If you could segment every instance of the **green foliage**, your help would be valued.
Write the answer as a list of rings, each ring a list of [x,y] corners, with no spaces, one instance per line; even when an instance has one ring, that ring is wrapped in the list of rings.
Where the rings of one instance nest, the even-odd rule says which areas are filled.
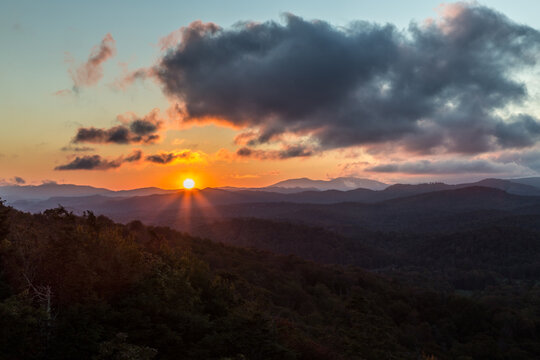
[[[368,273],[357,268],[319,265],[293,256],[276,256],[266,252],[232,247],[179,233],[167,228],[148,227],[136,222],[125,225],[116,224],[104,217],[88,213],[80,218],[60,207],[34,216],[12,211],[10,231],[0,249],[0,284],[4,283],[6,289],[0,303],[0,359],[325,359],[511,359],[532,359],[540,357],[539,287],[531,285],[525,292],[510,298],[504,290],[475,299],[415,288]],[[41,289],[52,289],[50,311]]]

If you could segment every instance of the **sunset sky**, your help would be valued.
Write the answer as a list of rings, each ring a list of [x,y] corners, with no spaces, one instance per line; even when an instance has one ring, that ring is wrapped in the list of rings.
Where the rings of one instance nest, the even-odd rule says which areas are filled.
[[[540,2],[534,0],[490,1],[442,4],[438,1],[201,1],[18,1],[3,0],[0,13],[0,124],[0,184],[38,184],[49,181],[122,189],[150,186],[178,189],[186,177],[194,178],[197,187],[218,186],[265,186],[287,178],[306,177],[322,179],[353,175],[389,182],[447,181],[453,183],[491,177],[536,177],[540,171],[540,20]]]

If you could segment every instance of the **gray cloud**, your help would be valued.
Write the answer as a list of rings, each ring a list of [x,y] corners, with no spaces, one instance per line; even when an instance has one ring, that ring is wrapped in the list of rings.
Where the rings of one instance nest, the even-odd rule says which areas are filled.
[[[86,156],[77,157],[69,163],[55,167],[55,170],[106,170],[114,168],[117,168],[121,166],[121,161],[115,160],[108,160],[103,158],[99,155],[90,155]]]
[[[21,185],[25,184],[27,182],[24,179],[18,176],[15,176],[13,179],[14,182]]]
[[[138,150],[134,150],[132,153],[123,159],[123,162],[134,162],[138,161],[142,159],[143,155],[142,151]]]
[[[61,148],[61,151],[69,152],[70,151],[77,152],[81,152],[94,151],[95,149],[91,147],[83,146],[75,146],[69,145]]]
[[[313,150],[307,147],[300,145],[294,145],[290,146],[286,146],[280,150],[266,150],[254,149],[247,147],[243,147],[237,150],[236,154],[241,157],[250,157],[265,160],[270,159],[268,160],[286,159],[296,157],[306,157],[310,156],[314,154]]]
[[[164,152],[157,154],[146,156],[145,160],[152,163],[161,164],[167,164],[172,162],[175,160],[183,160],[188,162],[191,161],[196,161],[200,159],[200,154],[196,152],[189,150],[181,150],[183,151]]]
[[[167,164],[171,162],[176,159],[176,154],[174,153],[160,153],[162,154],[151,155],[147,156],[146,159],[147,161],[160,164]]]
[[[527,167],[532,170],[536,172],[540,172],[540,149],[532,149],[523,151],[515,152],[510,152],[504,153],[493,158],[495,161],[507,164],[512,163]]]
[[[7,180],[4,178],[0,178],[0,186],[7,186],[18,185],[22,185],[26,184],[26,181],[22,178],[18,176],[16,176],[12,178],[8,180]]]
[[[158,118],[158,111],[154,110],[144,117],[125,120],[123,116],[119,116],[119,119],[124,121],[127,124],[116,126],[106,129],[91,127],[88,128],[82,127],[78,129],[76,134],[72,141],[74,143],[87,143],[104,144],[108,143],[119,144],[128,144],[137,143],[150,144],[158,141],[160,137],[156,132],[162,128],[163,121]]]
[[[433,161],[425,160],[410,162],[405,162],[381,164],[363,169],[368,172],[389,173],[422,174],[497,174],[512,173],[520,169],[514,164],[504,164],[482,159],[462,159],[458,160],[447,160]]]
[[[129,162],[135,162],[141,160],[143,156],[142,151],[138,150],[134,150],[130,155],[126,156],[120,156],[119,158],[112,160],[104,158],[99,155],[92,155],[78,156],[67,164],[62,165],[55,167],[55,170],[107,170],[111,169],[118,168],[124,163]]]
[[[540,32],[527,26],[517,24],[498,12],[482,6],[458,3],[437,21],[421,25],[412,23],[406,31],[399,31],[395,26],[356,22],[344,28],[337,28],[323,21],[307,21],[292,15],[286,15],[285,23],[241,23],[226,31],[213,24],[195,23],[182,30],[182,41],[175,49],[168,52],[154,70],[162,85],[165,93],[185,104],[179,114],[186,123],[203,122],[215,118],[246,128],[248,133],[256,132],[248,144],[252,147],[262,143],[283,142],[281,135],[288,133],[309,136],[313,148],[320,150],[393,142],[411,151],[422,153],[445,152],[474,154],[496,149],[525,147],[536,143],[540,134],[538,120],[527,114],[502,118],[495,112],[510,105],[518,105],[528,98],[526,85],[513,77],[514,73],[535,65],[540,43]],[[248,157],[247,150],[240,149],[238,155]],[[262,154],[251,149],[249,155]],[[297,156],[307,155],[300,151]]]

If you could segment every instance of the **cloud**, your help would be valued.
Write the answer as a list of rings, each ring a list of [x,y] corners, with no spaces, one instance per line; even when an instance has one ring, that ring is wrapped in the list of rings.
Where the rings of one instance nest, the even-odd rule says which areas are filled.
[[[16,176],[12,178],[8,180],[7,180],[4,178],[0,178],[0,186],[5,186],[22,185],[26,184],[26,182],[23,178]]]
[[[540,173],[540,149],[530,149],[523,151],[516,151],[508,152],[497,155],[493,157],[493,160],[501,163],[508,164],[512,163],[527,167],[537,173]]]
[[[310,148],[299,145],[295,145],[291,146],[287,145],[280,150],[266,150],[254,149],[246,147],[243,147],[237,150],[236,155],[240,157],[250,157],[259,159],[264,160],[268,159],[271,160],[279,160],[297,157],[307,157],[313,155],[314,151]]]
[[[129,162],[135,162],[140,160],[144,156],[140,150],[134,150],[131,154],[125,157],[121,156],[116,159],[112,160],[103,158],[99,155],[92,155],[78,156],[67,164],[61,165],[54,168],[54,170],[106,170],[118,168],[124,163]]]
[[[114,168],[117,168],[121,166],[121,162],[116,160],[108,160],[103,158],[99,155],[90,155],[86,156],[77,157],[69,163],[55,167],[55,170],[106,170]]]
[[[520,114],[515,117],[515,120],[509,123],[501,123],[497,124],[495,131],[500,143],[506,147],[526,147],[534,145],[540,135],[540,124],[531,116],[524,114]]]
[[[132,153],[123,159],[123,162],[135,162],[141,160],[143,156],[143,154],[141,150],[134,150]]]
[[[135,82],[140,80],[141,81],[145,80],[145,79],[154,77],[154,70],[151,68],[140,68],[136,70],[132,71],[127,71],[127,64],[120,64],[123,68],[123,75],[116,79],[112,85],[111,83],[112,89],[125,90]]]
[[[370,172],[385,173],[422,174],[498,174],[513,173],[520,169],[514,164],[504,164],[482,159],[460,159],[456,160],[439,160],[437,161],[423,160],[408,162],[388,163],[365,167],[364,171]]]
[[[145,160],[152,163],[161,164],[168,164],[176,161],[179,162],[188,163],[199,162],[203,161],[206,154],[197,151],[193,151],[189,149],[184,149],[184,150],[169,152],[163,152],[158,154],[146,156]]]
[[[62,151],[68,152],[70,151],[77,152],[81,152],[94,151],[95,149],[91,147],[84,146],[78,147],[80,146],[76,146],[68,145],[69,146],[65,146],[60,149]]]
[[[61,89],[63,90],[59,90],[54,93],[53,94],[53,95],[58,96],[67,96],[72,94],[73,92],[72,90],[66,89]]]
[[[16,175],[13,179],[14,182],[18,184],[22,184],[21,185],[26,183],[26,181],[22,178],[17,176]]]
[[[73,81],[73,89],[76,93],[81,87],[96,85],[103,76],[103,63],[116,54],[115,40],[109,32],[102,40],[100,44],[93,49],[87,61],[75,69],[68,70]],[[62,90],[59,93],[61,94]]]
[[[155,133],[161,129],[163,122],[159,117],[159,109],[153,109],[151,112],[143,117],[138,117],[132,113],[125,115],[118,115],[117,120],[123,124],[106,129],[91,127],[87,128],[83,127],[79,128],[76,134],[71,143],[84,143],[105,144],[109,143],[116,144],[131,144],[135,143],[150,144],[157,142],[161,137]]]
[[[517,24],[498,12],[475,4],[458,3],[443,8],[438,19],[419,24],[412,23],[403,32],[392,25],[382,25],[358,21],[340,29],[324,21],[308,21],[287,13],[284,22],[240,23],[229,29],[222,29],[214,24],[193,23],[182,30],[180,44],[168,50],[154,71],[167,95],[178,103],[179,113],[185,125],[219,120],[232,126],[245,128],[246,133],[236,138],[239,144],[247,147],[238,150],[238,155],[265,158],[283,158],[309,155],[302,151],[282,155],[254,149],[258,145],[276,143],[293,148],[299,144],[286,142],[284,135],[306,136],[314,155],[318,151],[355,146],[375,146],[391,143],[408,151],[421,154],[442,153],[478,154],[499,149],[528,147],[537,142],[540,135],[538,119],[530,114],[513,114],[502,116],[508,109],[518,107],[527,99],[527,84],[519,80],[515,75],[536,65],[540,42],[540,32],[528,26]]]

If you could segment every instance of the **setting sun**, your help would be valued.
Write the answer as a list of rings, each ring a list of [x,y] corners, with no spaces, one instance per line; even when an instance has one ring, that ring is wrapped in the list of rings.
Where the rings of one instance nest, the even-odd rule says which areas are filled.
[[[188,178],[183,181],[183,185],[185,189],[190,189],[194,188],[195,184],[194,180],[189,178]]]

